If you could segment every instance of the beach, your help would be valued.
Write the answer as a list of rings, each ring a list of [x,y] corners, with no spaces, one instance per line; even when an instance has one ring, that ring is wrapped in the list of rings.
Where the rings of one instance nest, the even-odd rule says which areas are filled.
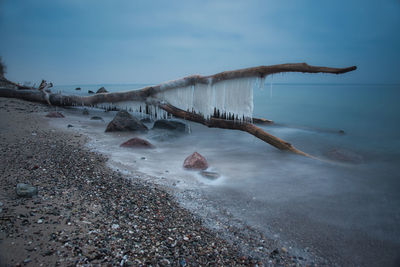
[[[222,238],[219,233],[205,227],[201,219],[180,206],[170,194],[158,186],[140,179],[128,179],[123,175],[108,168],[105,164],[107,160],[104,156],[90,151],[84,145],[87,140],[85,136],[50,127],[45,113],[55,108],[19,100],[1,98],[0,103],[1,180],[0,195],[1,208],[0,219],[0,266],[31,266],[112,265],[128,266],[147,265],[174,266],[221,265],[225,266],[252,265],[301,265],[305,259],[293,257],[280,247],[274,247],[260,236],[256,237],[264,242],[265,250],[257,257],[239,246],[240,242],[228,241]],[[38,195],[31,198],[17,197],[16,188],[17,183],[25,183],[38,187]],[[250,244],[255,243],[254,236],[242,234],[238,231],[241,241]]]

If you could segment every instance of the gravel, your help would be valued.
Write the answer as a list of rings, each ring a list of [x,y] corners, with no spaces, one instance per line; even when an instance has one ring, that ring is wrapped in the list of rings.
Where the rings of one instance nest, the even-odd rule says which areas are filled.
[[[213,231],[205,227],[201,219],[180,206],[171,194],[156,185],[140,179],[129,180],[121,174],[106,167],[107,158],[84,148],[85,137],[78,134],[72,134],[53,129],[46,124],[45,114],[55,108],[18,100],[0,98],[0,159],[0,199],[1,203],[0,222],[0,265],[63,266],[79,265],[92,266],[100,265],[137,266],[142,265],[165,266],[282,266],[303,265],[301,260],[296,259],[280,249],[267,248],[264,257],[256,258],[243,251],[235,242],[225,240]],[[38,187],[38,195],[31,198],[21,198],[16,195],[15,188],[18,183],[25,183]]]

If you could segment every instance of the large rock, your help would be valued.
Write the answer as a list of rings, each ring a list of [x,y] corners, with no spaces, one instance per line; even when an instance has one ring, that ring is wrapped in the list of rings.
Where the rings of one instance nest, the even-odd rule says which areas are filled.
[[[162,120],[157,120],[154,124],[153,129],[164,129],[171,130],[179,132],[185,132],[186,128],[186,125],[183,123],[178,121],[174,121],[161,119]]]
[[[185,167],[183,168],[192,169],[197,169],[204,170],[208,168],[208,164],[206,160],[203,156],[196,152],[194,152],[194,153],[186,158],[183,165]]]
[[[95,93],[91,90],[88,90],[89,95],[90,94],[94,94]]]
[[[120,110],[116,115],[112,121],[107,125],[106,132],[121,131],[147,131],[148,129],[145,125],[126,111],[124,110]]]
[[[154,145],[153,145],[149,142],[146,140],[140,138],[134,137],[136,138],[129,139],[129,140],[125,142],[120,145],[121,147],[138,148],[154,148]]]
[[[80,89],[82,88],[79,87],[75,88],[75,90],[82,90]]]
[[[54,111],[50,112],[46,115],[46,117],[55,118],[64,118],[64,115],[62,113]]]
[[[108,91],[103,87],[102,87],[98,89],[96,93],[96,94],[103,93],[108,93]]]
[[[38,192],[37,187],[28,184],[20,183],[16,185],[16,194],[20,197],[32,197],[38,194]]]

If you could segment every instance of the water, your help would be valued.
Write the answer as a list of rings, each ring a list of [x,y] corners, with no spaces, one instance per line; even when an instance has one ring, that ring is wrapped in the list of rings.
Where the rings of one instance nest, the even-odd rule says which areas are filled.
[[[91,135],[90,147],[110,156],[110,165],[127,174],[139,171],[156,177],[154,181],[170,188],[186,207],[203,216],[211,214],[224,217],[220,210],[227,211],[232,217],[259,230],[272,239],[280,240],[282,246],[294,249],[312,251],[326,258],[335,260],[341,265],[389,266],[394,264],[400,250],[400,177],[399,173],[400,155],[400,106],[396,103],[400,97],[400,85],[327,85],[278,84],[271,87],[267,84],[263,90],[254,90],[254,116],[273,120],[277,124],[260,126],[266,131],[291,143],[296,147],[323,160],[321,161],[281,152],[247,133],[232,130],[212,129],[189,122],[192,133],[181,137],[165,138],[165,132],[150,131],[147,135],[139,135],[153,143],[157,148],[153,150],[142,150],[136,151],[120,148],[119,144],[136,135],[129,133],[104,133],[105,124],[115,115],[98,111],[105,121],[92,121],[79,115],[80,111],[72,110],[67,118],[75,126],[74,130]],[[211,170],[220,173],[221,177],[214,181],[208,180],[197,173],[182,169],[183,160],[195,150],[207,158]],[[106,87],[110,91],[120,91],[122,86]],[[129,84],[125,89],[141,87]],[[346,134],[340,134],[338,130],[343,130]]]

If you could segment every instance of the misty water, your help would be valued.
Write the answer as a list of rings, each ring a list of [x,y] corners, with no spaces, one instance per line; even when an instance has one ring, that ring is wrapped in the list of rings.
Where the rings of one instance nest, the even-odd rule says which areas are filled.
[[[91,110],[91,116],[97,115],[105,119],[95,121],[82,115],[81,108],[66,110],[68,123],[74,125],[70,130],[87,134],[91,139],[89,147],[110,157],[109,165],[127,175],[132,175],[137,171],[156,178],[146,178],[169,188],[185,207],[204,217],[211,216],[222,219],[227,214],[234,220],[250,225],[270,238],[276,240],[293,252],[310,249],[323,257],[337,259],[342,264],[379,265],[383,263],[394,263],[400,249],[400,104],[400,85],[275,84],[271,86],[268,82],[263,89],[254,91],[254,116],[274,120],[274,125],[258,125],[270,133],[293,144],[297,148],[320,159],[312,159],[280,151],[244,132],[211,128],[188,122],[190,133],[178,136],[162,131],[151,130],[146,134],[120,133],[105,133],[104,128],[116,113]],[[209,170],[219,173],[221,177],[215,180],[204,178],[198,172],[185,170],[182,165],[185,158],[196,150],[206,158],[210,166]],[[121,143],[135,136],[145,138],[155,145],[156,149],[136,150],[118,147]],[[82,91],[74,91],[75,86],[61,86],[54,89],[67,93],[86,94],[88,89],[95,91],[102,85],[81,86]],[[108,91],[119,91],[140,87],[140,85],[104,85]],[[66,121],[57,121],[58,126],[66,128]]]

